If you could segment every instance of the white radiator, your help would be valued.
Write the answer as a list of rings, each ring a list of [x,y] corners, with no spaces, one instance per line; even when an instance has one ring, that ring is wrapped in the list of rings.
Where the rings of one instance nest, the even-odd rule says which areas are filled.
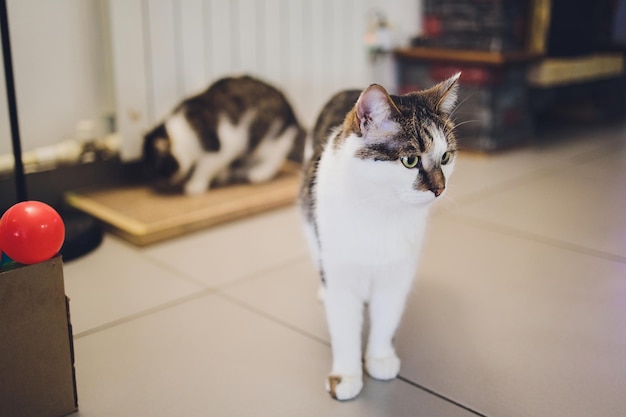
[[[392,7],[399,13],[417,13],[416,7],[407,7],[418,0],[109,0],[118,130],[122,138],[122,156],[126,161],[140,157],[142,135],[148,128],[164,118],[172,108],[186,96],[199,92],[221,76],[245,73],[255,75],[280,88],[287,96],[305,127],[311,127],[321,106],[335,92],[343,88],[364,87],[375,80],[364,40],[367,22],[375,11]]]

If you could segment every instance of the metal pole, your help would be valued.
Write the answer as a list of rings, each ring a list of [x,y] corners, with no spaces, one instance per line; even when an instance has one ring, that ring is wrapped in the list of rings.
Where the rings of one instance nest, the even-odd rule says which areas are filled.
[[[13,153],[15,162],[14,167],[16,191],[16,196],[18,201],[23,201],[27,200],[26,184],[22,156],[18,118],[13,71],[12,57],[11,52],[8,23],[8,17],[6,0],[0,0],[0,29],[2,41],[2,48],[6,86],[9,116],[11,129]]]

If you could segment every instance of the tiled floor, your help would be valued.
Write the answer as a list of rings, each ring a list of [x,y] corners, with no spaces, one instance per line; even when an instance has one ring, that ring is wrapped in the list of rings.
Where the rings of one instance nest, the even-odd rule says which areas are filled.
[[[315,298],[318,280],[307,253],[294,206],[141,249],[108,235],[99,250],[65,265],[66,291],[72,302],[80,417],[263,416],[492,416],[605,417],[626,415],[626,131],[621,127],[571,133],[543,144],[490,157],[462,154],[446,198],[433,213],[415,289],[396,340],[403,365],[400,378],[388,383],[368,379],[359,399],[341,404],[329,398],[322,385],[330,364],[330,351],[322,307]]]

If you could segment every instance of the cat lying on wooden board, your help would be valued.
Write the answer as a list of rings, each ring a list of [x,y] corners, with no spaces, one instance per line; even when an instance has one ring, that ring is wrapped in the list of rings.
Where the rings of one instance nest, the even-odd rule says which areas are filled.
[[[144,138],[142,159],[157,187],[163,190],[176,190],[181,188],[188,195],[197,195],[207,192],[212,185],[239,182],[261,183],[272,179],[290,154],[297,153],[304,141],[305,132],[299,123],[291,106],[284,95],[276,88],[267,83],[249,76],[223,78],[213,83],[203,92],[181,102],[165,120],[146,134]]]
[[[406,299],[417,271],[418,258],[424,237],[429,207],[443,195],[454,166],[457,150],[451,113],[456,103],[459,73],[429,89],[400,96],[391,95],[380,85],[372,85],[364,91],[346,91],[336,94],[322,109],[313,132],[312,157],[307,161],[299,199],[310,248],[321,276],[322,290],[332,347],[332,369],[326,381],[326,388],[332,397],[339,400],[353,399],[360,393],[363,385],[362,366],[372,378],[383,380],[395,379],[400,369],[400,362],[393,345],[393,338],[402,316]],[[364,307],[369,306],[370,326],[366,349],[362,352],[361,341]]]

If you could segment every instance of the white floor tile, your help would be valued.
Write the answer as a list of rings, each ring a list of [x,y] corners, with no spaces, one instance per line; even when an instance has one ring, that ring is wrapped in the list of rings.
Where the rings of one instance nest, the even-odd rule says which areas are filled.
[[[321,282],[320,278],[310,260],[303,257],[302,259],[280,270],[261,275],[255,279],[245,281],[221,291],[221,293],[288,325],[293,327],[327,343],[329,340],[323,303],[317,298],[317,292]],[[330,367],[330,363],[325,366]]]
[[[498,154],[488,155],[460,152],[456,166],[450,181],[448,191],[438,208],[453,208],[468,199],[473,200],[498,192],[527,179],[548,172],[552,172],[590,154],[612,147],[626,137],[625,129],[613,127],[605,129],[601,135],[590,135],[588,131],[568,134],[560,138],[551,138],[537,139],[535,144],[521,149],[506,151]]]
[[[476,228],[443,215],[432,220],[416,286],[397,338],[399,354],[403,361],[402,376],[477,411],[490,415],[523,416],[583,416],[598,408],[605,410],[608,416],[616,415],[626,403],[621,394],[621,386],[626,385],[626,360],[622,360],[626,342],[622,327],[626,289],[626,265]],[[314,296],[319,281],[310,261],[304,260],[280,271],[235,285],[223,293],[303,333],[329,343],[323,308]]]
[[[300,225],[300,220],[296,206],[285,208],[189,235],[182,239],[173,240],[149,247],[145,251],[146,255],[209,286],[220,286],[242,278],[251,276],[261,271],[279,266],[305,254],[307,250]]]
[[[70,299],[70,306],[74,334],[79,334],[189,295],[202,289],[202,287],[151,262],[141,255],[139,251],[114,237],[106,236],[98,250],[64,265],[64,274],[66,294]]]
[[[206,297],[75,340],[80,417],[102,417],[241,416],[411,416],[437,417],[468,416],[473,414],[399,380],[388,383],[368,380],[358,401],[343,403],[332,400],[324,390],[323,383],[330,352],[328,347],[216,296]]]
[[[626,335],[623,324],[626,311],[626,263],[614,262],[484,230],[441,216],[434,221],[424,253],[418,281],[397,339],[400,356],[403,360],[402,376],[452,398],[469,407],[490,416],[622,416],[626,405],[622,387],[626,386]]]
[[[626,259],[626,170],[625,153],[614,152],[600,158],[586,159],[563,170],[538,177],[468,204],[464,204],[453,210],[454,213],[496,226],[516,230],[566,244],[601,252]],[[610,165],[615,169],[607,169]]]

